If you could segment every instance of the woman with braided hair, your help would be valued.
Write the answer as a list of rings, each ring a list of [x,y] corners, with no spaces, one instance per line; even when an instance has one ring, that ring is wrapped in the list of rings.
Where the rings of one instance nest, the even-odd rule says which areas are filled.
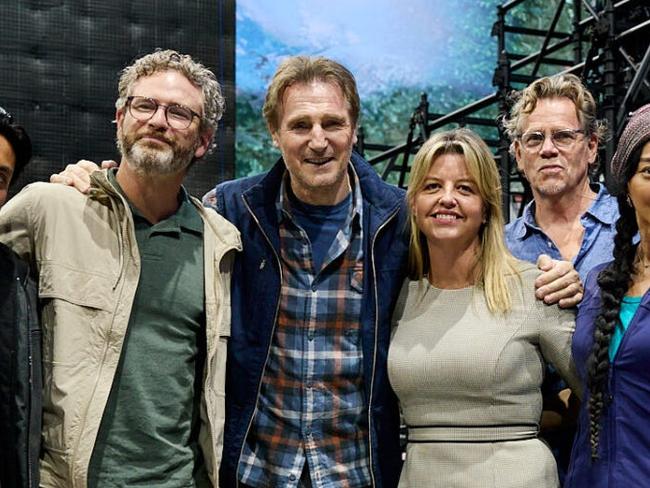
[[[585,397],[581,408],[578,431],[574,444],[566,486],[571,488],[630,487],[650,486],[650,292],[650,149],[650,103],[634,113],[622,134],[617,150],[610,164],[611,190],[617,197],[620,210],[612,262],[596,267],[588,276],[585,287],[585,297],[580,306],[572,348],[578,370],[585,384]]]

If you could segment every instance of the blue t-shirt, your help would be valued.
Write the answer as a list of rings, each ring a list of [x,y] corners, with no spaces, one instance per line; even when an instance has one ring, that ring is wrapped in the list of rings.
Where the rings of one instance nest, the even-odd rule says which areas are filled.
[[[312,256],[315,274],[319,273],[326,255],[334,239],[348,217],[350,206],[352,202],[352,191],[347,197],[337,204],[330,206],[311,205],[299,200],[290,192],[288,192],[291,206],[292,214],[299,226],[306,232],[311,244]]]

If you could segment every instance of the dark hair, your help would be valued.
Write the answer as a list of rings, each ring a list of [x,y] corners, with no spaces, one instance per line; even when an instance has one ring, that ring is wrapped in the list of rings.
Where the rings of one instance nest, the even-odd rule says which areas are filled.
[[[15,166],[11,181],[11,185],[16,181],[32,157],[32,146],[31,141],[27,133],[23,127],[13,123],[13,119],[7,112],[0,108],[0,113],[4,117],[0,117],[0,136],[5,137],[12,148],[15,155]]]
[[[601,291],[601,309],[595,321],[592,349],[587,364],[587,387],[589,391],[588,409],[589,417],[589,428],[592,460],[597,460],[602,413],[609,403],[608,380],[610,367],[609,348],[613,333],[619,320],[622,299],[630,285],[635,268],[636,253],[638,244],[634,244],[633,240],[638,231],[635,209],[629,204],[627,193],[623,191],[617,198],[620,214],[616,224],[616,235],[614,240],[613,261],[599,273],[597,281]],[[628,182],[636,172],[641,153],[641,147],[634,152],[629,161],[634,161],[638,164],[631,164],[626,168],[625,181]]]

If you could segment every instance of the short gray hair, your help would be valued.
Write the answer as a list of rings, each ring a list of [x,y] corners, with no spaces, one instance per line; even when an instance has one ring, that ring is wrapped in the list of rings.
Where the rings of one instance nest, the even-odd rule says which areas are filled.
[[[132,85],[141,78],[150,76],[156,73],[171,70],[181,73],[192,83],[201,89],[204,100],[203,115],[201,121],[201,131],[209,129],[216,131],[217,125],[224,112],[225,106],[225,101],[221,92],[221,88],[213,72],[197,61],[193,60],[191,56],[172,50],[159,50],[137,59],[123,70],[120,78],[118,88],[119,96],[115,104],[117,109],[122,109],[126,104]]]

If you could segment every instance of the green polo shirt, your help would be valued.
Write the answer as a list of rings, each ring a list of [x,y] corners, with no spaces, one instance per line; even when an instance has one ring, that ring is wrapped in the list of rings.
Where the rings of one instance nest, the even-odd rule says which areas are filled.
[[[183,189],[179,194],[179,210],[169,218],[152,225],[132,205],[136,238],[141,260],[141,273],[119,363],[93,452],[89,470],[89,487],[148,487],[177,488],[210,486],[198,442],[199,407],[206,350],[204,295],[203,220]],[[109,180],[119,189],[113,171],[109,171]]]

